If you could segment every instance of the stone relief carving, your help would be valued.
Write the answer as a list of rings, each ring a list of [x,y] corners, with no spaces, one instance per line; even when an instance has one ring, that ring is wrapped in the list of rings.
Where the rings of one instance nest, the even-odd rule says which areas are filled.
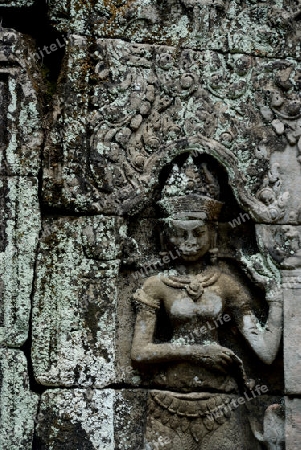
[[[238,0],[221,1],[168,0],[161,2],[149,0],[143,2],[135,1],[114,1],[106,2],[102,0],[98,0],[93,7],[89,3],[81,14],[76,14],[73,5],[69,5],[64,2],[50,2],[50,13],[60,31],[69,31],[86,36],[92,35],[109,38],[113,36],[128,39],[134,42],[142,43],[151,40],[155,43],[162,44],[176,45],[180,42],[190,48],[206,48],[226,52],[236,52],[241,50],[245,53],[263,56],[290,56],[295,53],[299,58],[300,50],[296,36],[300,26],[298,18],[300,13],[300,5],[298,1],[290,0],[279,0],[271,5],[268,1],[256,2],[252,0],[242,1]],[[70,21],[63,20],[66,16],[70,17]]]
[[[263,184],[260,190],[256,194],[257,198],[267,205],[269,216],[270,221],[273,222],[283,218],[287,205],[289,198],[289,192],[285,192],[281,194],[281,188],[282,184],[278,170],[279,164],[275,163],[272,167],[267,176],[265,176],[263,180]]]
[[[265,105],[269,98],[271,89],[271,76],[277,75],[279,65],[266,60],[240,54],[228,56],[208,51],[203,52],[187,49],[177,52],[175,47],[132,44],[117,40],[98,40],[93,57],[85,62],[91,67],[90,78],[97,82],[92,99],[87,98],[88,84],[81,77],[79,87],[84,94],[74,113],[84,113],[81,131],[76,130],[70,121],[68,127],[62,128],[60,114],[53,123],[58,134],[51,133],[47,141],[43,188],[44,200],[48,205],[56,204],[77,210],[110,213],[135,213],[143,206],[145,197],[150,196],[164,163],[190,146],[203,152],[206,147],[223,159],[230,172],[243,170],[245,178],[235,177],[234,189],[240,202],[257,220],[265,222],[286,220],[285,210],[295,208],[296,200],[283,168],[286,143],[273,127],[274,119]],[[88,47],[86,41],[73,37],[75,45],[66,52],[71,65],[80,64],[82,51]],[[57,97],[62,112],[68,103],[63,92]],[[299,87],[294,76],[291,87],[295,90]],[[301,174],[294,169],[296,181],[300,179]],[[83,136],[84,132],[91,136],[89,141]],[[241,116],[248,118],[243,122],[237,118]],[[69,137],[62,142],[62,135]],[[87,108],[93,109],[88,115]],[[272,188],[269,192],[264,187]]]
[[[300,245],[301,206],[297,188],[301,182],[300,45],[301,4],[299,0],[256,1],[252,0],[165,0],[55,1],[1,0],[1,15],[8,11],[0,28],[0,199],[1,213],[0,240],[0,399],[0,447],[4,450],[73,449],[124,450],[181,449],[273,449],[299,450],[300,410]],[[45,31],[66,36],[60,75],[48,92],[44,64],[34,62],[42,36],[36,41],[5,27],[6,18],[20,26],[12,16],[23,11],[29,16],[38,6],[45,12]],[[228,225],[236,217],[241,217],[234,228]],[[280,349],[283,316],[283,357]],[[230,191],[225,190],[224,174]]]
[[[268,252],[281,269],[296,269],[300,268],[300,250],[301,244],[300,231],[300,227],[292,224],[286,224],[288,225],[276,226],[270,226],[266,227],[257,225],[257,232],[263,252]],[[293,216],[292,218],[293,224],[295,219]]]
[[[175,165],[163,189],[160,204],[167,216],[164,220],[164,235],[169,247],[180,252],[180,260],[174,273],[161,273],[146,280],[142,288],[136,291],[134,298],[137,305],[137,316],[131,354],[134,363],[143,368],[155,365],[158,369],[153,385],[169,390],[153,390],[150,395],[148,417],[145,438],[145,448],[152,448],[159,435],[167,436],[168,440],[164,448],[204,448],[215,448],[214,431],[223,424],[224,434],[230,423],[227,414],[215,420],[210,419],[213,410],[232,401],[231,394],[239,393],[239,389],[252,389],[254,383],[247,379],[242,360],[230,349],[220,345],[218,338],[218,327],[214,326],[228,308],[242,335],[259,358],[266,364],[272,364],[279,347],[282,327],[282,291],[274,289],[266,298],[269,305],[268,320],[263,328],[252,311],[251,299],[235,278],[222,272],[218,266],[216,242],[216,224],[222,204],[219,200],[219,185],[215,175],[205,163],[198,168],[190,155],[181,168]],[[172,330],[170,341],[163,343],[154,342],[157,312],[160,308],[164,309]],[[224,448],[230,448],[242,438],[236,434],[229,447],[223,442]],[[248,433],[247,421],[241,433]],[[209,321],[212,326],[209,330],[205,326]],[[250,448],[255,448],[255,443],[250,441]],[[204,333],[197,333],[205,327]],[[210,445],[207,437],[210,433]]]

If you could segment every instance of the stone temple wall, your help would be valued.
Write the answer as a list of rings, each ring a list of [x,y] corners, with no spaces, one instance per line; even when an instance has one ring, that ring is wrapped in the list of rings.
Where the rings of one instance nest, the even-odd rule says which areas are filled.
[[[0,207],[0,450],[264,450],[301,450],[301,206],[301,0],[0,0]]]

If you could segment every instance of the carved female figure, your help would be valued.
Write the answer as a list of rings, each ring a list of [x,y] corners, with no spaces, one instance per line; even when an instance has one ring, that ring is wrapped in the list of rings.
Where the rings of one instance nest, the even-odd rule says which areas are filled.
[[[175,271],[150,277],[134,295],[137,308],[137,316],[131,354],[132,360],[143,368],[156,367],[157,371],[152,383],[159,389],[151,390],[144,449],[160,448],[178,450],[256,449],[256,443],[246,423],[235,408],[226,408],[244,386],[245,390],[249,388],[242,362],[231,349],[221,346],[219,342],[217,325],[221,324],[226,310],[231,312],[231,320],[236,322],[241,334],[261,360],[270,365],[276,356],[281,336],[282,324],[282,297],[274,289],[271,297],[267,297],[269,308],[268,318],[264,326],[260,324],[252,310],[250,295],[232,274],[223,273],[217,261],[216,236],[217,221],[222,205],[219,199],[219,184],[205,164],[198,168],[190,156],[181,169],[175,166],[163,190],[160,204],[168,216],[164,221],[164,234],[167,244],[182,256]],[[157,314],[160,308],[164,310],[172,327],[172,336],[168,342],[154,342],[157,323]],[[223,412],[218,415],[214,414],[218,408]]]

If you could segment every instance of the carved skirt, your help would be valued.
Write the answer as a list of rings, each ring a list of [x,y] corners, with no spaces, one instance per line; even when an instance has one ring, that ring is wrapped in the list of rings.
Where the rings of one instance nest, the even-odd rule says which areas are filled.
[[[152,390],[149,394],[147,423],[145,437],[145,445],[144,450],[184,450],[213,449],[220,448],[233,450],[237,448],[254,450],[258,448],[250,429],[248,420],[242,417],[243,409],[236,410],[231,403],[233,397],[226,394],[200,393],[191,393],[185,394],[174,392]],[[250,447],[244,445],[246,439],[252,443]],[[221,438],[224,442],[221,447]],[[236,416],[231,420],[231,415]]]

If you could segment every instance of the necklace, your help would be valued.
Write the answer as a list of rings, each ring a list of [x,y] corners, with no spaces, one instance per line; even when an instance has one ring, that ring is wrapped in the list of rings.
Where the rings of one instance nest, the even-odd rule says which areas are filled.
[[[176,276],[171,276],[162,278],[163,283],[168,286],[177,289],[185,289],[188,295],[192,298],[194,302],[198,300],[203,294],[205,288],[209,286],[214,284],[220,276],[220,272],[213,272],[204,275],[200,274],[195,276],[190,277]]]

